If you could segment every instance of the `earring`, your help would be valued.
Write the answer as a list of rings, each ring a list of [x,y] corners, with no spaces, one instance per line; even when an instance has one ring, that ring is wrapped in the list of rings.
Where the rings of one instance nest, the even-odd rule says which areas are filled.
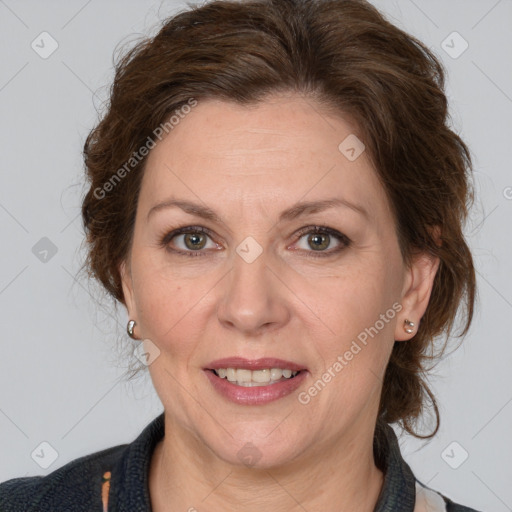
[[[406,319],[405,321],[404,319],[404,328],[405,332],[410,333],[414,332],[414,329],[415,323],[410,321]]]
[[[135,340],[137,340],[137,339],[134,334],[134,328],[136,324],[137,323],[133,320],[129,320],[128,324],[127,325],[127,332],[130,337]]]

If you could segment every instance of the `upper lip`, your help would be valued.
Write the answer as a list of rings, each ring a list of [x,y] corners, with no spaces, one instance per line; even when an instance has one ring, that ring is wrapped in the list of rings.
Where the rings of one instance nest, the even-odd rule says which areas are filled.
[[[293,362],[275,358],[271,358],[247,359],[240,357],[230,357],[211,361],[204,369],[216,370],[220,368],[233,368],[255,370],[278,368],[283,369],[289,369],[293,371],[299,371],[307,369],[303,366]]]

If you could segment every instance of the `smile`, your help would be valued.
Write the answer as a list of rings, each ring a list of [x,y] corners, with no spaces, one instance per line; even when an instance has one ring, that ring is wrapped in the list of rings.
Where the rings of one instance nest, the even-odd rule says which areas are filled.
[[[250,371],[249,369],[237,368],[219,368],[212,371],[219,377],[239,386],[248,387],[252,387],[265,386],[271,384],[275,384],[295,377],[300,372],[289,369],[271,368]]]

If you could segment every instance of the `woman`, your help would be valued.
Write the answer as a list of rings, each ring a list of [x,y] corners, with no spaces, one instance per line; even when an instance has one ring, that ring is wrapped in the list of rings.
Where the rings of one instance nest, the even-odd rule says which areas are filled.
[[[415,422],[430,404],[437,421],[434,430],[422,437],[433,437],[440,423],[435,399],[421,376],[435,337],[451,333],[458,307],[465,307],[463,335],[471,323],[476,285],[472,258],[462,232],[471,193],[469,150],[448,125],[441,65],[426,47],[385,20],[371,5],[359,0],[263,0],[242,2],[214,1],[172,17],[154,38],[135,47],[118,63],[108,111],[86,141],[84,153],[90,187],[81,208],[89,246],[87,269],[128,312],[127,332],[137,342],[165,411],[132,442],[79,458],[45,477],[16,478],[0,485],[0,510],[151,510],[155,512],[243,510],[416,511],[472,511],[418,482],[400,454],[391,422],[420,437]]]

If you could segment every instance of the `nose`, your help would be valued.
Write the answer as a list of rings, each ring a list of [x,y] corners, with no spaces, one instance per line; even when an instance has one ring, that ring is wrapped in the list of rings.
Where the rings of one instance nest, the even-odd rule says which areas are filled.
[[[288,288],[279,280],[277,269],[270,268],[268,259],[264,251],[257,259],[249,263],[237,254],[234,257],[234,262],[232,270],[226,277],[217,311],[219,322],[226,328],[238,331],[246,335],[256,336],[262,333],[281,328],[289,321],[291,315],[286,295]]]

